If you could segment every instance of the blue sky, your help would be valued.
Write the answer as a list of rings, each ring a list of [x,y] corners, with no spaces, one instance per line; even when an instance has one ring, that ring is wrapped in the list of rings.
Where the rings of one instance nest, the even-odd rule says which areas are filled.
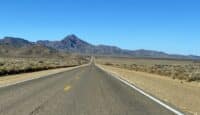
[[[0,0],[0,38],[7,36],[22,37],[31,41],[42,40],[59,40],[69,34],[75,34],[81,38],[93,44],[100,44],[115,45],[125,49],[146,49],[164,51],[168,53],[189,54],[193,54],[200,55],[200,1],[196,0]]]

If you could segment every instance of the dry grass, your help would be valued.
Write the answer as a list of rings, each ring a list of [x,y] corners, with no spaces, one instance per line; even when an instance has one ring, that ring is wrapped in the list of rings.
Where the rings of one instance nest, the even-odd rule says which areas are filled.
[[[7,58],[3,57],[0,57],[0,74],[1,76],[10,74],[14,74],[21,73],[37,71],[51,69],[67,67],[70,67],[79,65],[84,64],[89,62],[89,57],[85,57],[75,56],[74,57],[56,58],[17,58],[11,57]]]
[[[148,73],[160,75],[169,77],[174,79],[185,80],[190,82],[193,81],[200,81],[200,64],[190,60],[170,60],[152,59],[139,59],[121,58],[102,58],[102,57],[96,59],[98,63],[115,67],[128,69],[131,70],[144,72],[148,72]]]

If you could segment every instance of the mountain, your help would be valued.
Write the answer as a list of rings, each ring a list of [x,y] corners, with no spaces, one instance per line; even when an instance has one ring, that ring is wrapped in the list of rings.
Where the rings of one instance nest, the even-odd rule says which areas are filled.
[[[36,43],[38,44],[53,48],[59,51],[66,52],[76,53],[81,54],[91,55],[110,56],[130,57],[145,58],[161,58],[180,59],[200,59],[200,56],[196,56],[190,55],[189,56],[183,55],[176,55],[168,54],[164,52],[148,50],[140,49],[142,50],[128,50],[122,49],[118,47],[114,46],[100,45],[96,46],[82,40],[75,35],[72,34],[67,36],[63,39],[60,41],[43,41],[41,40]]]
[[[41,41],[37,41],[37,44],[43,45],[49,47],[56,49],[63,52],[81,53],[82,54],[84,53],[89,54],[91,53],[94,47],[94,46],[82,40],[76,36],[74,35],[68,35],[68,36],[63,39],[64,40],[58,41],[49,41],[47,40],[43,41],[39,40]]]
[[[9,56],[22,57],[43,57],[54,56],[58,54],[58,51],[52,48],[47,47],[43,45],[36,44],[34,43],[21,38],[10,37],[6,37],[2,39],[0,39],[0,56],[7,56],[11,57]]]
[[[10,37],[5,37],[2,39],[0,39],[0,44],[5,45],[9,45],[14,47],[18,47],[27,46],[33,45],[34,44],[22,38]]]
[[[145,58],[158,58],[179,59],[200,59],[200,56],[188,55],[187,57],[186,55],[168,54],[164,52],[148,50],[141,49],[139,50],[126,50],[115,46],[99,45],[93,45],[81,39],[75,35],[72,34],[67,36],[61,40],[60,41],[56,41],[40,40],[36,42],[31,42],[22,38],[9,37],[5,37],[2,39],[0,39],[0,56],[20,56],[25,57],[23,56],[38,57],[46,57],[59,56],[65,55],[71,53],[73,53],[85,55],[89,55],[108,56],[124,57]]]
[[[135,57],[139,57],[140,59],[140,57],[145,58],[159,58],[174,59],[193,59],[197,60],[195,59],[200,59],[200,56],[185,55],[173,54],[169,54],[164,52],[158,51],[149,50],[139,49],[141,50],[136,50],[132,51],[132,55]]]

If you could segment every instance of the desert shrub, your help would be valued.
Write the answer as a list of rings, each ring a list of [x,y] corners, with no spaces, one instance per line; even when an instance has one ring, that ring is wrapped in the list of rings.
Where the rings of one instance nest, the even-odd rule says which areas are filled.
[[[170,70],[165,70],[163,74],[163,75],[167,76],[171,76],[171,74],[172,74]]]
[[[1,67],[0,70],[0,75],[4,74],[4,71]]]
[[[45,62],[41,60],[37,63],[43,63]]]
[[[0,75],[13,74],[25,72],[39,71],[41,70],[52,69],[56,68],[67,67],[74,66],[89,62],[89,60],[88,59],[80,58],[53,58],[49,59],[45,58],[2,58],[0,62]]]
[[[105,63],[105,65],[115,66],[116,67],[128,69],[136,71],[149,72],[147,73],[157,74],[159,75],[171,77],[171,78],[176,79],[184,80],[189,81],[200,81],[200,73],[195,72],[198,71],[200,71],[200,66],[199,62],[197,65],[196,63],[194,64],[177,65],[169,64],[170,65],[164,64],[166,65],[160,64],[155,64],[149,65],[145,64],[141,65],[137,64],[121,64],[117,63],[115,64],[109,63]],[[190,74],[193,73],[192,75]]]
[[[3,66],[5,63],[6,62],[0,62],[0,66]]]
[[[132,69],[131,65],[125,64],[125,68],[130,70],[131,69]]]
[[[111,65],[112,66],[114,64],[107,62],[103,64],[106,65]]]
[[[194,81],[200,81],[200,73],[192,73],[188,78],[188,80],[189,82]]]
[[[131,67],[131,69],[137,71],[137,65],[136,64],[132,64]]]
[[[120,64],[115,64],[116,67],[120,67]]]

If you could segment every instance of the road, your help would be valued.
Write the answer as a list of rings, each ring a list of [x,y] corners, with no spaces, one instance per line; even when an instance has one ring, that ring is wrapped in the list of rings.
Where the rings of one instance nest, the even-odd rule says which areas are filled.
[[[0,89],[0,115],[174,115],[174,113],[168,110],[126,85],[95,66],[94,64],[90,64],[89,66],[83,67],[57,74],[49,76],[34,80],[29,81],[6,87]]]

